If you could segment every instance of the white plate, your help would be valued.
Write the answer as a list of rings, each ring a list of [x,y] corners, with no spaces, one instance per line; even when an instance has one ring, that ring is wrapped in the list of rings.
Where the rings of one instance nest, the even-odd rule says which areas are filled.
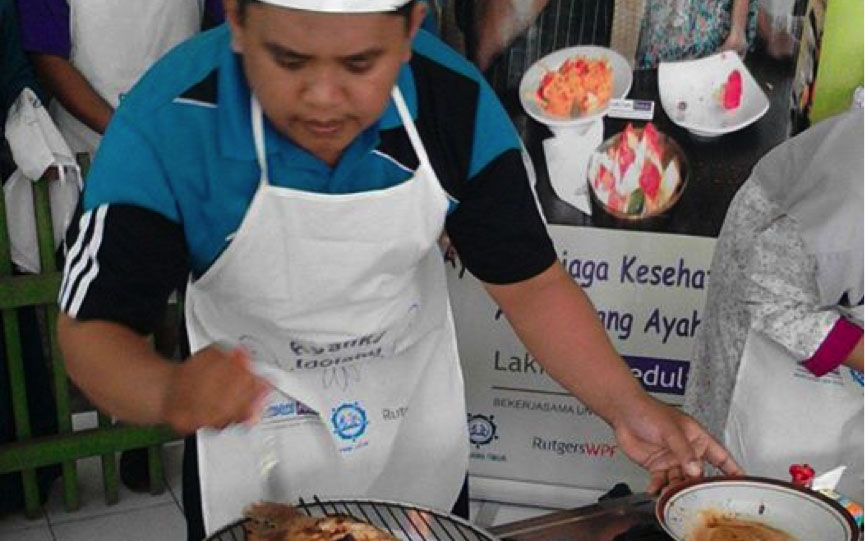
[[[698,136],[715,137],[741,129],[751,124],[763,116],[769,108],[769,100],[738,55],[732,52],[724,52],[696,60],[660,63],[658,67],[658,83],[661,104],[666,114],[673,122]],[[741,71],[743,90],[741,105],[733,110],[725,110],[716,97],[721,86],[734,69]],[[685,110],[680,110],[679,103],[685,103]]]
[[[534,97],[543,76],[546,72],[557,69],[563,64],[565,60],[577,56],[583,56],[594,59],[607,58],[613,70],[613,91],[610,99],[620,99],[625,97],[631,88],[633,76],[631,67],[625,59],[618,53],[608,48],[596,46],[576,46],[555,51],[537,61],[524,73],[519,86],[519,93],[520,101],[527,114],[536,120],[551,127],[563,128],[579,126],[604,116],[608,109],[608,105],[590,114],[581,115],[571,118],[564,118],[548,115],[540,106]]]
[[[755,521],[780,530],[800,541],[854,541],[859,538],[858,529],[852,518],[838,503],[818,493],[775,480],[753,477],[730,478],[722,477],[703,479],[686,483],[665,494],[659,499],[656,509],[656,517],[667,533],[678,541],[685,540],[691,529],[700,523],[704,511],[716,511],[728,516]]]

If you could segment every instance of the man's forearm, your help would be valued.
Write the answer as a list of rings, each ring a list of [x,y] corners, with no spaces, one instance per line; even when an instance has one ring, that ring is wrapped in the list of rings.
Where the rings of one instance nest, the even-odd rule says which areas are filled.
[[[101,135],[105,130],[113,112],[112,106],[95,90],[87,79],[67,60],[59,56],[46,54],[31,54],[31,60],[39,78],[49,92],[73,115],[83,123]]]
[[[614,425],[624,404],[631,404],[634,398],[645,396],[639,384],[611,345],[590,301],[557,262],[544,273],[521,284],[501,286],[487,285],[488,290],[502,308],[522,342],[553,378],[609,423]]]
[[[120,325],[103,321],[77,321],[61,314],[58,324],[58,336],[69,376],[95,404],[102,411],[134,424],[151,425],[165,422],[163,408],[173,373],[178,367],[156,353],[145,338]]]

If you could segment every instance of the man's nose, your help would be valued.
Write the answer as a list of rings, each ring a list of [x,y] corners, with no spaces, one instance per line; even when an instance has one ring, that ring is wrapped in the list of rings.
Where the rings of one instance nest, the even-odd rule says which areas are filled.
[[[310,75],[305,84],[302,98],[307,104],[324,108],[331,108],[338,104],[343,100],[345,95],[344,86],[339,75],[333,69],[322,69],[316,71]]]

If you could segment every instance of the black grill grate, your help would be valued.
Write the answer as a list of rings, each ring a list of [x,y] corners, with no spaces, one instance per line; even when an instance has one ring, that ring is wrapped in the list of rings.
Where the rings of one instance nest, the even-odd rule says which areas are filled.
[[[405,541],[497,541],[497,538],[463,519],[429,509],[388,501],[357,499],[323,500],[313,496],[312,501],[299,500],[296,508],[311,516],[346,515],[373,525]],[[243,541],[247,539],[244,526],[249,519],[242,519],[223,528],[208,537],[206,541]]]

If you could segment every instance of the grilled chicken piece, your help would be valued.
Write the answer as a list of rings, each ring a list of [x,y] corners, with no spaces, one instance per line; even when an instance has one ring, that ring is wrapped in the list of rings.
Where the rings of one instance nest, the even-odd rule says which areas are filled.
[[[345,515],[336,515],[320,517],[311,517],[291,506],[268,502],[261,502],[246,508],[245,515],[249,520],[246,524],[247,540],[252,541],[399,541],[395,537],[367,523]]]

